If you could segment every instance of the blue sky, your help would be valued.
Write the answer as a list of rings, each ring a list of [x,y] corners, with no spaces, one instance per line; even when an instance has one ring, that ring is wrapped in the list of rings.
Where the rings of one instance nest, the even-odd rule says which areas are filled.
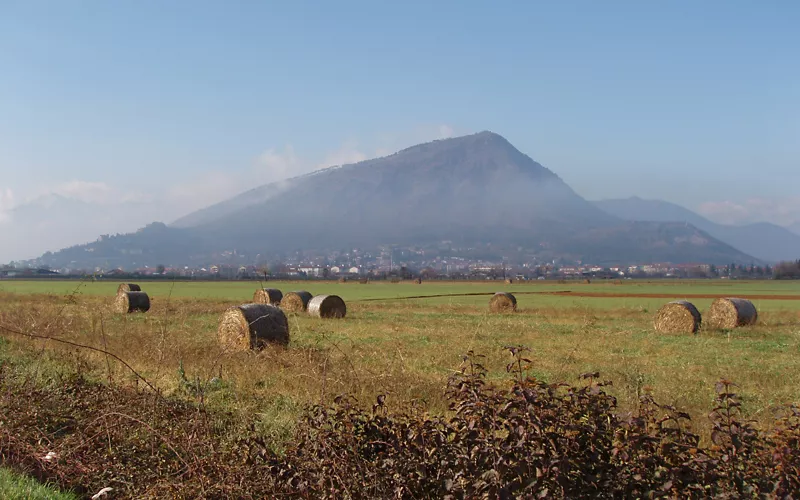
[[[787,224],[799,221],[800,145],[800,3],[789,1],[448,2],[256,2],[150,1],[128,2],[3,1],[0,12],[0,215],[50,192],[100,205],[137,201],[148,204],[141,216],[167,221],[252,186],[330,164],[360,160],[440,137],[492,129],[566,180],[580,194],[591,199],[633,196],[671,200],[730,223],[761,219]],[[141,221],[125,220],[117,225],[125,230]]]

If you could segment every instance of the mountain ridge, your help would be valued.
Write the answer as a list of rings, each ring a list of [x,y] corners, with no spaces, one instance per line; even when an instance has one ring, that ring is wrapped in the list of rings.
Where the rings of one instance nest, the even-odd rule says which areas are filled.
[[[718,224],[682,206],[661,200],[648,200],[634,196],[629,198],[594,201],[595,205],[609,213],[624,220],[638,221],[675,222],[687,222],[716,238],[748,254],[765,261],[774,262],[785,260],[795,260],[800,258],[800,236],[783,227],[765,222],[753,223],[740,226]]]
[[[176,220],[171,226],[158,229],[158,233],[173,242],[181,238],[193,244],[181,246],[195,262],[234,249],[246,255],[283,253],[309,249],[374,248],[384,245],[434,246],[445,240],[463,248],[493,247],[495,252],[524,248],[530,258],[545,262],[553,259],[592,260],[596,262],[666,261],[681,262],[752,262],[757,260],[692,226],[670,223],[630,223],[607,213],[578,195],[556,174],[524,154],[499,135],[488,131],[420,144],[380,158],[325,169],[264,186],[258,186],[239,195]],[[157,258],[178,258],[178,252],[160,246],[152,230],[138,237],[127,235],[120,241],[142,253]],[[89,253],[117,261],[124,248],[96,246]]]

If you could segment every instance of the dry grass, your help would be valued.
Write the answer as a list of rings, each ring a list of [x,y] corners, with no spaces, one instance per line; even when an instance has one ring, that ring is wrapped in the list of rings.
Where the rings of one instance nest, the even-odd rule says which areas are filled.
[[[63,296],[0,294],[0,325],[96,347],[117,354],[164,393],[202,400],[203,404],[258,416],[263,433],[278,441],[287,437],[295,416],[305,404],[332,400],[337,394],[348,393],[367,403],[383,392],[393,401],[419,400],[434,413],[447,411],[441,392],[449,375],[458,367],[463,353],[472,350],[485,355],[490,380],[505,379],[506,354],[502,346],[522,344],[532,348],[532,374],[550,381],[571,380],[582,372],[600,371],[603,377],[614,381],[613,392],[623,408],[633,407],[644,390],[652,392],[658,401],[672,403],[701,420],[710,411],[714,383],[722,376],[740,383],[746,413],[759,421],[769,419],[771,406],[800,400],[800,313],[792,310],[764,312],[758,325],[741,328],[727,334],[702,331],[694,336],[658,334],[652,331],[652,313],[643,307],[600,308],[572,305],[521,308],[517,315],[492,315],[480,304],[395,301],[350,304],[347,318],[334,322],[305,315],[289,316],[291,343],[288,348],[269,346],[258,352],[227,352],[217,341],[218,318],[229,308],[231,302],[213,299],[157,299],[147,315],[115,315],[110,299],[85,295],[67,301]],[[128,368],[98,352],[80,351],[49,341],[31,341],[2,332],[13,343],[8,347],[68,360],[100,380],[116,384],[136,384]]]

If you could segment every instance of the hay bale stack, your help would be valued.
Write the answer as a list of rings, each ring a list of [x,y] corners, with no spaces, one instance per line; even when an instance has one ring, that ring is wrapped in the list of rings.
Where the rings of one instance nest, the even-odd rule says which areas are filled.
[[[285,345],[289,344],[289,328],[286,316],[280,309],[275,306],[267,304],[245,304],[227,309],[220,319],[218,330],[218,340],[226,349],[241,350],[260,349],[270,343]]]
[[[499,313],[512,312],[516,311],[517,305],[516,298],[511,293],[503,292],[499,292],[494,294],[490,300],[489,305],[490,311],[494,313]]]
[[[310,300],[307,307],[308,313],[312,316],[323,318],[343,318],[346,314],[346,306],[344,301],[339,296],[333,295],[318,295]]]
[[[117,294],[120,294],[125,292],[136,291],[138,292],[141,291],[141,287],[137,284],[127,283],[122,283],[118,285]]]
[[[708,312],[708,321],[709,325],[715,328],[728,329],[755,324],[758,316],[756,308],[752,302],[746,299],[738,298],[718,298],[712,303]]]
[[[283,298],[280,305],[285,312],[294,313],[306,312],[309,303],[313,296],[310,292],[304,291],[294,291],[292,292],[288,292]]]
[[[673,301],[662,306],[657,313],[654,322],[655,331],[662,333],[696,333],[701,325],[701,315],[697,308],[691,303],[687,301]]]
[[[114,304],[114,308],[115,312],[122,314],[137,312],[147,312],[150,307],[150,300],[148,296],[145,292],[137,291],[130,291],[126,292],[122,292],[117,294]]]
[[[262,304],[279,305],[283,299],[283,295],[281,291],[277,289],[265,288],[256,291],[253,297],[253,302],[258,304]]]

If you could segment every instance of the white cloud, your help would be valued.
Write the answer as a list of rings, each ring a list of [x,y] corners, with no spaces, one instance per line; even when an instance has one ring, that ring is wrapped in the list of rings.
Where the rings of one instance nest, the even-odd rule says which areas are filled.
[[[723,224],[744,224],[764,221],[786,226],[800,222],[800,197],[778,198],[767,198],[756,197],[741,201],[711,201],[703,203],[698,206],[697,211],[710,219]]]
[[[49,189],[47,194],[55,194],[60,195],[66,198],[91,203],[95,203],[104,204],[115,201],[119,195],[114,189],[104,182],[92,182],[80,180],[72,180]]]
[[[444,124],[438,126],[438,134],[437,139],[443,139],[450,138],[454,136],[454,130],[451,126]]]
[[[10,210],[14,208],[14,194],[11,189],[7,188],[5,189],[0,189],[0,223],[8,222],[10,219]]]
[[[383,137],[370,147],[371,154],[354,139],[344,141],[339,148],[315,158],[299,156],[291,145],[267,149],[253,159],[251,164],[242,167],[196,173],[173,185],[148,187],[147,192],[139,192],[100,181],[75,179],[22,196],[7,189],[0,189],[0,219],[6,235],[13,235],[14,245],[4,245],[0,250],[0,262],[37,256],[49,250],[53,251],[72,245],[92,241],[100,234],[130,232],[154,221],[171,222],[184,215],[227,199],[253,188],[272,182],[276,182],[331,166],[349,164],[387,155],[410,145],[454,136],[454,129],[448,125],[428,125],[403,134]],[[55,196],[83,203],[67,204]]]
[[[338,150],[328,153],[325,157],[322,163],[317,165],[317,169],[322,168],[326,168],[332,166],[343,165],[357,163],[369,159],[368,155],[358,149],[358,143],[354,140],[347,140]]]

